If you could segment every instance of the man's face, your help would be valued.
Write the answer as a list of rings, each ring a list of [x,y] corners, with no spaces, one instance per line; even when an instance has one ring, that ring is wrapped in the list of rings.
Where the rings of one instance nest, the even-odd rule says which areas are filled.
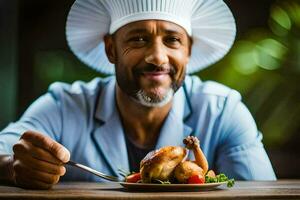
[[[115,67],[117,83],[121,90],[141,104],[149,107],[162,106],[168,103],[172,98],[174,94],[182,84],[185,76],[186,66],[189,60],[191,45],[191,41],[186,32],[183,28],[171,22],[155,20],[148,20],[144,21],[134,22],[120,28],[113,36],[109,36],[105,38],[107,54],[111,62],[115,64]]]

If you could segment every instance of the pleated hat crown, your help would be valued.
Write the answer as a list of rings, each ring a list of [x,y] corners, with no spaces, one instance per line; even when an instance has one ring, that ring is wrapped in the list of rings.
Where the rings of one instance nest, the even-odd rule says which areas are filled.
[[[186,12],[192,10],[193,6],[192,2],[188,4],[183,0],[129,0],[122,0],[124,1],[116,0],[111,0],[108,4],[104,4],[109,13],[111,18],[110,33],[114,33],[118,29],[123,26],[131,22],[143,20],[152,19],[170,21],[177,24],[181,26],[191,35],[191,12]]]
[[[187,68],[187,73],[194,73],[214,63],[220,59],[228,52],[234,41],[236,30],[234,19],[229,9],[222,0],[76,0],[72,7],[67,20],[66,33],[68,43],[71,49],[77,57],[87,65],[104,74],[114,74],[114,65],[109,62],[105,52],[103,37],[108,33],[112,34],[120,28],[125,25],[132,22],[144,20],[163,20],[172,22],[184,28],[189,35],[193,38],[193,43],[191,55]]]

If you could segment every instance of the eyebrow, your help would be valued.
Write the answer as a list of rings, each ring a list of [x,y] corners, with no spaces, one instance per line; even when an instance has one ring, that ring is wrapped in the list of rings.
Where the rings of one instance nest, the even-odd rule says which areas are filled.
[[[186,33],[184,31],[183,33],[172,29],[168,29],[164,31],[166,33],[171,35],[172,34],[178,34],[182,36]]]

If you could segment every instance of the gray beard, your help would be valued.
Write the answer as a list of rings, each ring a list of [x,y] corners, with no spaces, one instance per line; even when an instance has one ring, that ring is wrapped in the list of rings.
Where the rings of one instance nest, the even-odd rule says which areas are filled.
[[[172,100],[172,99],[174,95],[174,89],[172,88],[170,88],[167,92],[165,96],[161,99],[156,99],[148,96],[143,90],[139,90],[136,94],[136,98],[134,98],[135,101],[145,106],[150,107],[161,107],[165,105]]]

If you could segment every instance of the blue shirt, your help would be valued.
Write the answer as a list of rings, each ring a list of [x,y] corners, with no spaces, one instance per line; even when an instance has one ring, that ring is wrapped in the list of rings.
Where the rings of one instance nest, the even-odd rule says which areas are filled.
[[[129,165],[124,132],[118,111],[116,107],[115,92],[116,81],[114,76],[103,79],[97,78],[88,83],[77,81],[71,85],[57,82],[51,85],[47,93],[36,100],[17,122],[9,124],[0,134],[0,154],[12,154],[12,145],[17,142],[22,133],[27,130],[33,130],[46,134],[66,147],[71,153],[71,159],[75,161],[89,166],[105,173],[117,176],[119,168],[129,172]],[[238,92],[213,81],[202,82],[197,76],[187,76],[182,87],[174,95],[172,107],[161,129],[155,149],[169,145],[183,145],[182,140],[189,135],[193,135],[199,138],[201,147],[208,160],[209,168],[214,170],[218,173],[224,173],[231,178],[242,180],[275,180],[276,177],[262,143],[262,134],[258,131],[254,120],[247,108],[241,101],[241,97]],[[68,167],[66,175],[61,180],[86,181],[104,181],[93,175],[83,172],[76,168]],[[188,156],[193,159],[192,152]]]

